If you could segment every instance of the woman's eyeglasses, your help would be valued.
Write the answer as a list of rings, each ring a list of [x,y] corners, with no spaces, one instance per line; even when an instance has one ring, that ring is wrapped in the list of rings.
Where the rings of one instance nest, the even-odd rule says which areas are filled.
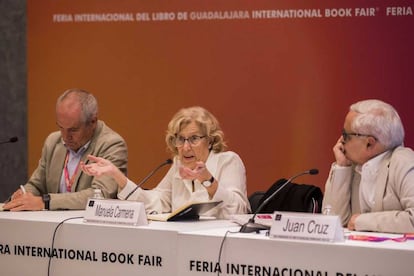
[[[192,146],[198,146],[203,138],[207,137],[206,136],[202,136],[194,135],[187,138],[180,136],[176,136],[173,142],[174,146],[179,147],[185,146],[184,145],[186,141]]]

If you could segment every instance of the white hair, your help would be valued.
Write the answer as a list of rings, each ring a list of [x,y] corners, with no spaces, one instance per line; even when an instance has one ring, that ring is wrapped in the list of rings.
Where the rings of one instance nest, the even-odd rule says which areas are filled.
[[[373,99],[360,101],[351,105],[349,110],[356,112],[357,114],[351,125],[354,131],[358,133],[372,135],[382,144],[388,149],[403,145],[404,137],[404,129],[400,118],[396,110],[389,104],[379,100]]]
[[[77,100],[79,103],[81,107],[82,112],[81,115],[81,121],[84,123],[88,123],[97,118],[98,110],[98,104],[96,99],[92,94],[85,90],[76,88],[72,88],[67,90],[58,98],[56,106],[62,102],[64,100],[70,96],[76,95]]]

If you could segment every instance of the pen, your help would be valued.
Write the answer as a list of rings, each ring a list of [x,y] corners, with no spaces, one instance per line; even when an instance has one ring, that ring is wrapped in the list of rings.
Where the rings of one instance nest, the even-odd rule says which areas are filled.
[[[26,191],[23,185],[20,185],[20,189],[22,190],[23,194],[26,194]]]

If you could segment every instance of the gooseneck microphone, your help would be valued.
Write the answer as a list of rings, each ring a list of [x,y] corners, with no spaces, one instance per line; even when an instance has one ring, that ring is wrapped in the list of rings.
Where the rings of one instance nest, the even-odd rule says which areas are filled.
[[[167,159],[166,161],[162,163],[152,171],[143,179],[139,182],[135,188],[125,197],[125,201],[126,200],[140,187],[156,172],[162,167],[168,164],[172,164],[174,162],[170,159]]]
[[[261,230],[268,230],[269,228],[268,226],[256,223],[255,222],[255,218],[256,216],[268,203],[270,201],[288,184],[293,180],[298,177],[306,174],[315,175],[319,173],[318,169],[312,169],[305,171],[295,175],[290,178],[285,182],[274,192],[266,199],[261,203],[247,223],[243,224],[239,232],[244,233],[257,232]]]
[[[0,144],[10,143],[14,143],[18,141],[18,137],[14,136],[15,137],[12,137],[9,139],[5,141],[0,141]]]

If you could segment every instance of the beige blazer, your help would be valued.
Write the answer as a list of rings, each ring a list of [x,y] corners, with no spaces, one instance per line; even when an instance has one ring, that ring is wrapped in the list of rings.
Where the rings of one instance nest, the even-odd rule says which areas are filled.
[[[78,171],[73,184],[71,193],[58,193],[65,157],[67,151],[61,140],[61,133],[58,131],[50,134],[47,138],[44,144],[38,166],[35,170],[25,186],[26,190],[31,192],[35,195],[40,195],[49,193],[51,197],[50,204],[50,210],[63,209],[84,209],[88,199],[93,193],[93,188],[100,188],[105,197],[115,198],[117,193],[117,185],[115,181],[108,177],[101,177],[98,179],[87,175],[80,170]],[[111,129],[102,121],[98,121],[96,129],[89,146],[80,159],[87,163],[87,155],[90,154],[108,159],[116,165],[122,172],[127,173],[127,147],[123,138]]]
[[[375,191],[375,203],[370,213],[362,213],[355,221],[357,231],[372,231],[398,233],[403,233],[414,232],[414,153],[411,149],[403,147],[397,147],[396,149],[388,152],[380,165],[377,185]],[[344,226],[346,226],[352,215],[360,213],[359,193],[360,175],[354,171],[354,167],[338,168],[334,165],[331,169],[328,179],[326,183],[323,204],[323,208],[330,204],[335,214],[339,215]]]

